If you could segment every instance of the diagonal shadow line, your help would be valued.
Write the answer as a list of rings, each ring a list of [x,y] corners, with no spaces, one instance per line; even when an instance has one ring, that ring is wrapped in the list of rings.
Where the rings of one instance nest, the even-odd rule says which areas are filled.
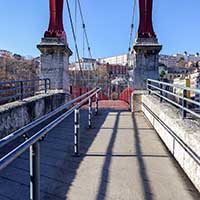
[[[96,200],[104,200],[106,197],[107,190],[107,186],[109,178],[109,169],[111,164],[112,158],[112,154],[113,148],[116,138],[117,134],[117,130],[119,121],[120,112],[118,112],[116,116],[115,124],[114,125],[112,135],[108,146],[106,152],[106,156],[102,170],[101,175],[101,183],[100,183],[97,195]]]
[[[136,121],[136,117],[134,112],[132,115],[133,122],[134,132],[135,145],[134,143],[136,149],[137,159],[139,166],[139,171],[141,179],[143,192],[145,200],[153,200],[153,194],[150,183],[146,169],[144,160],[142,155],[142,151],[140,138],[139,136],[138,125]]]
[[[146,154],[142,155],[134,154],[108,154],[112,157],[137,157],[139,156],[144,157],[159,158],[169,158],[169,156],[163,155],[154,155]],[[103,154],[93,153],[95,154],[91,153],[93,154],[85,154],[84,157],[105,157],[109,155],[107,154]]]
[[[142,131],[149,130],[156,130],[153,128],[138,128],[138,130],[144,130]],[[132,128],[118,128],[118,130],[131,130],[134,128],[130,127]],[[112,129],[112,127],[111,127],[102,127],[101,129],[105,130],[103,129],[108,130]]]

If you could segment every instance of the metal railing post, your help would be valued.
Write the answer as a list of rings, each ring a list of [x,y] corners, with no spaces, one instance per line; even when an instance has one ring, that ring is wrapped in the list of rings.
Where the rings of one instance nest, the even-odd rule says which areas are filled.
[[[20,81],[20,99],[23,100],[24,96],[24,92],[23,81]]]
[[[96,101],[95,114],[96,116],[98,114],[98,110],[99,96],[97,92],[96,94]]]
[[[51,88],[51,81],[52,80],[48,79],[49,83],[49,91]]]
[[[151,93],[150,89],[151,91],[151,87],[148,85],[151,84],[151,81],[147,80],[147,89],[150,96]]]
[[[43,80],[45,81],[45,93],[47,93],[47,89],[48,91],[47,86],[47,79]]]
[[[160,90],[161,88],[160,93],[160,102],[161,104],[163,100],[162,95],[163,97],[163,90],[162,92],[163,86],[162,82],[161,84],[160,82]]]
[[[187,101],[184,99],[182,99],[182,107],[185,108],[186,108],[187,104]],[[182,118],[184,119],[186,116],[186,112],[183,108],[182,110]],[[187,94],[187,92],[184,88],[183,91],[183,96],[182,94],[183,98],[186,98]]]
[[[80,116],[79,109],[75,109],[74,114],[74,154],[75,156],[79,156],[80,144]]]
[[[31,146],[30,147],[30,200],[40,200],[40,146],[39,142],[37,142]]]
[[[91,128],[92,126],[92,100],[93,99],[89,98],[89,102],[88,115],[88,127]]]
[[[70,93],[72,96],[73,90],[72,85],[70,85]]]

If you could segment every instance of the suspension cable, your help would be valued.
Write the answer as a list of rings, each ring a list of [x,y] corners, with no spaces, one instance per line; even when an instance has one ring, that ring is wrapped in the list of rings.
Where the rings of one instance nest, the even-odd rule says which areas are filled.
[[[81,77],[84,82],[85,83],[86,83],[85,80],[82,69],[80,61],[80,56],[77,43],[77,39],[76,36],[73,22],[72,18],[71,11],[69,4],[69,0],[66,0],[68,12],[69,16],[70,22],[71,27],[74,41],[75,45],[76,52],[78,60],[80,72],[81,72]]]
[[[75,2],[75,7],[74,10],[75,8],[74,13],[75,29],[75,34],[77,34],[77,0],[73,1]],[[75,66],[75,71],[74,75],[75,79],[75,85],[77,85],[77,78],[76,65],[77,55],[75,50],[75,57],[74,58],[75,62],[74,60]],[[75,45],[74,47],[76,48]]]
[[[83,14],[81,5],[80,0],[76,0],[78,1],[78,5],[81,18],[82,23],[83,33],[85,37],[85,40],[83,39],[83,45],[85,44],[84,41],[85,41],[86,41],[87,48],[89,56],[92,60],[92,57],[93,59],[91,49],[88,36],[86,28],[86,26]],[[93,62],[92,64],[92,68],[95,73],[95,77],[97,78],[98,77],[97,73],[97,69],[95,69]],[[85,46],[83,46],[83,52],[84,52]],[[89,78],[89,69],[88,71],[88,80]],[[97,83],[97,80],[96,81]]]
[[[88,50],[90,58],[92,58],[92,55],[89,41],[87,32],[85,23],[82,10],[80,0],[76,0],[78,1],[78,5],[81,18],[82,22],[82,28],[83,28],[86,40]]]
[[[75,34],[77,34],[77,0],[73,1],[75,2],[75,12],[74,16],[75,28]],[[76,63],[77,56],[75,51],[75,61]]]
[[[132,19],[131,23],[130,36],[129,44],[128,48],[128,52],[132,51],[131,50],[131,47],[133,39],[133,35],[134,25],[135,16],[136,10],[136,0],[134,0],[133,4]]]

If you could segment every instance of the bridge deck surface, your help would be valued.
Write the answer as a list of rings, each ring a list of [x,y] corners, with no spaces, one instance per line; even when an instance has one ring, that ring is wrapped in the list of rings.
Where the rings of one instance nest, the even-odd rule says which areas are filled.
[[[94,118],[92,130],[87,128],[87,112],[83,109],[81,112],[82,125],[81,123],[81,155],[78,159],[72,156],[73,148],[73,116],[65,120],[52,131],[45,140],[41,142],[41,199],[46,200],[63,200],[67,199],[72,200],[195,200],[200,199],[197,192],[166,149],[148,120],[140,112],[132,114],[128,112],[126,104],[118,101],[110,102],[100,102],[100,112],[98,116]],[[29,175],[28,152],[23,155],[7,168],[0,172],[0,199],[24,200],[29,199]],[[121,105],[119,110],[119,104]]]

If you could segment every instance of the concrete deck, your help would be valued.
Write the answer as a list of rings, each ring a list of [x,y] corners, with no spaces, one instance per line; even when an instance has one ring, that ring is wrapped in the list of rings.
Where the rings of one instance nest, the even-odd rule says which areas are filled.
[[[81,114],[82,123],[81,126],[81,155],[78,159],[72,156],[73,148],[73,116],[67,119],[54,129],[41,144],[41,199],[44,200],[139,200],[199,200],[200,196],[188,179],[168,152],[149,122],[140,111],[132,115],[127,109],[126,105],[121,103],[120,109],[116,109],[119,102],[108,102],[110,103],[101,102],[99,107],[103,108],[108,107],[107,109],[101,109],[99,115],[94,118],[92,130],[87,128],[87,112],[82,109]],[[29,199],[29,169],[28,152],[27,152],[14,162],[7,168],[0,172],[0,200],[25,200]]]

